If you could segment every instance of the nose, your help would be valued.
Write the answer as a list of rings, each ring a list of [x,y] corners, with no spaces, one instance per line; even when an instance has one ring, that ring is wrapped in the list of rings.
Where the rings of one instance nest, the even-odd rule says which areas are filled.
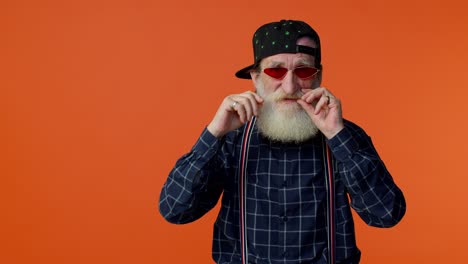
[[[299,89],[299,85],[297,82],[296,77],[293,72],[294,71],[289,70],[286,74],[282,81],[282,88],[285,93],[289,95],[294,95]]]

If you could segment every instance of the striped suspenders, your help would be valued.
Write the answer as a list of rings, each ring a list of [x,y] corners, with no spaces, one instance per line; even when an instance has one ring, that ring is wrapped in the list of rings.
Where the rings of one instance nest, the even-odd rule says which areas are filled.
[[[328,239],[328,264],[335,264],[335,247],[336,249],[335,239],[335,189],[333,173],[333,161],[330,149],[326,143],[325,136],[322,135],[322,141],[324,161],[325,177],[325,183],[327,190],[327,221],[328,227],[327,231]]]
[[[242,264],[248,264],[248,257],[247,234],[246,220],[247,214],[246,206],[247,176],[247,165],[249,149],[250,139],[256,120],[254,116],[251,121],[247,123],[244,130],[244,134],[243,134],[239,164],[239,180],[240,214],[240,236],[241,250]]]

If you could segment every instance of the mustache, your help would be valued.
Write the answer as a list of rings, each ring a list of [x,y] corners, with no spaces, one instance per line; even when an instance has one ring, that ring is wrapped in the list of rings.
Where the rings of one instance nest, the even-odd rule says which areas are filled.
[[[285,91],[279,90],[277,92],[273,93],[269,96],[268,95],[268,99],[274,101],[274,102],[278,102],[284,100],[296,100],[300,99],[303,95],[304,93],[301,91],[299,91],[294,94],[287,94],[283,92]]]

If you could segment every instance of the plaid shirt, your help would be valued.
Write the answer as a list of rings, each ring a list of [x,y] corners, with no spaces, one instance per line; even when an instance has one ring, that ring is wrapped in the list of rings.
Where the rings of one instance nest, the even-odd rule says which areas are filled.
[[[249,263],[327,263],[327,241],[326,192],[324,168],[322,136],[318,136],[304,143],[296,144],[273,142],[260,135],[255,126],[251,137],[247,167],[247,228]],[[215,206],[219,198],[223,194],[220,212],[214,225],[213,242],[213,259],[218,263],[241,263],[240,250],[239,182],[238,169],[243,127],[228,134],[221,139],[217,139],[205,129],[191,151],[179,159],[163,187],[160,198],[159,209],[164,218],[173,223],[183,224],[191,222],[199,218]],[[336,263],[359,263],[360,252],[356,245],[354,227],[350,205],[368,225],[379,227],[390,227],[398,223],[405,213],[406,207],[404,197],[379,157],[369,138],[362,129],[349,121],[345,121],[345,128],[327,142],[336,161],[334,168],[335,181]]]

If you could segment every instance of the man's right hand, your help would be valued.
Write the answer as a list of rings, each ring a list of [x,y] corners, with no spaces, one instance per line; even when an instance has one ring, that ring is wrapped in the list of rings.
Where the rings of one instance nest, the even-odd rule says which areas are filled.
[[[251,119],[252,117],[257,115],[263,101],[263,99],[257,94],[251,91],[248,91],[243,93],[230,95],[225,98],[218,109],[213,119],[207,127],[208,131],[218,138],[222,137],[227,133],[238,128]]]

